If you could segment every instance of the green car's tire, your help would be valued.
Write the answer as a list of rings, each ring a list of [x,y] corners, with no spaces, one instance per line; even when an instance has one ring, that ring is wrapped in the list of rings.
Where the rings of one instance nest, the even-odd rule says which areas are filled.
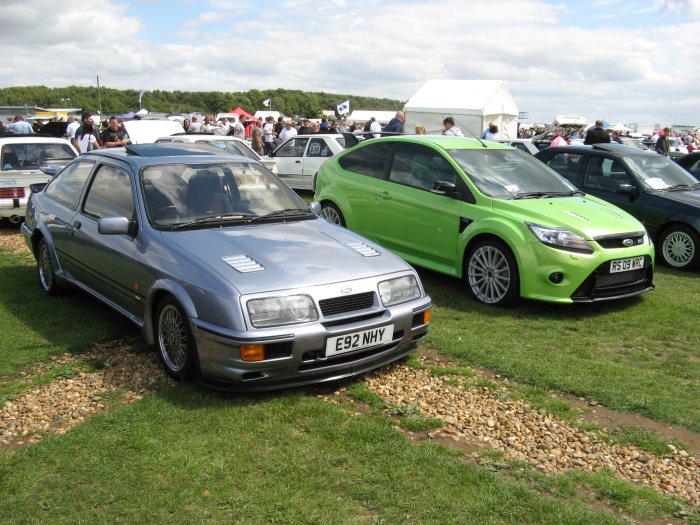
[[[323,203],[322,206],[321,217],[325,219],[328,222],[342,227],[346,227],[345,220],[342,213],[337,206],[331,203]]]

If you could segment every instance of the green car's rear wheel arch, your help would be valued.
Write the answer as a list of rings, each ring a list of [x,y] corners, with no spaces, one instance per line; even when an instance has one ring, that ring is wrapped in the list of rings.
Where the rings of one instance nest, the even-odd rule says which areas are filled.
[[[464,277],[471,295],[477,300],[483,303],[498,306],[505,306],[513,304],[519,299],[520,291],[519,275],[516,260],[508,246],[500,240],[495,238],[481,241],[475,245],[469,250],[465,263]]]

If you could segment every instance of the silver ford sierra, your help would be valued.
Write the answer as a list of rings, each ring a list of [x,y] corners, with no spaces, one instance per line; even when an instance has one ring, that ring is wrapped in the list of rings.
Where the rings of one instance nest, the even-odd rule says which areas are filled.
[[[147,343],[154,346],[167,373],[178,380],[194,379],[211,388],[231,390],[263,390],[327,381],[360,374],[405,357],[428,332],[431,303],[414,269],[389,251],[354,233],[326,222],[306,203],[260,163],[245,157],[220,155],[156,144],[138,144],[122,149],[94,151],[77,157],[44,186],[34,184],[21,231],[37,260],[40,287],[50,296],[67,287],[78,287],[138,324]]]

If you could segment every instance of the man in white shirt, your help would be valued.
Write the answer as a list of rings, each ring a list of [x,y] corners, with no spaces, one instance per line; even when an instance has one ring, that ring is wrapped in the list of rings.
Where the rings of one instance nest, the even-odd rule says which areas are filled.
[[[463,135],[461,131],[456,125],[453,117],[446,117],[443,121],[444,130],[443,131],[443,135],[463,137]]]
[[[293,126],[291,121],[285,122],[282,130],[279,135],[279,143],[282,144],[287,140],[293,137],[297,136],[297,130]]]
[[[274,148],[275,140],[276,135],[274,131],[274,118],[270,116],[266,119],[266,122],[263,126],[263,133],[264,147],[265,155],[269,155]]]
[[[373,132],[373,137],[377,138],[381,136],[382,127],[381,127],[380,123],[375,120],[373,116],[371,119],[370,130],[370,132]]]
[[[75,137],[76,130],[80,127],[76,117],[72,116],[68,118],[68,124],[66,130],[65,136],[68,140],[72,142]]]

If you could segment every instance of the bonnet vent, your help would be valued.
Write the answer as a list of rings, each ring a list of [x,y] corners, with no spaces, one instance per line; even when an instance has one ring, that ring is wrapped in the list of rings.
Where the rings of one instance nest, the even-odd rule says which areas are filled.
[[[378,251],[362,242],[350,242],[352,243],[347,243],[347,245],[362,255],[366,257],[373,257],[382,255]]]
[[[225,262],[240,273],[248,273],[260,271],[264,271],[266,269],[254,260],[245,255],[236,255],[232,256],[227,256],[222,258],[224,262]]]

